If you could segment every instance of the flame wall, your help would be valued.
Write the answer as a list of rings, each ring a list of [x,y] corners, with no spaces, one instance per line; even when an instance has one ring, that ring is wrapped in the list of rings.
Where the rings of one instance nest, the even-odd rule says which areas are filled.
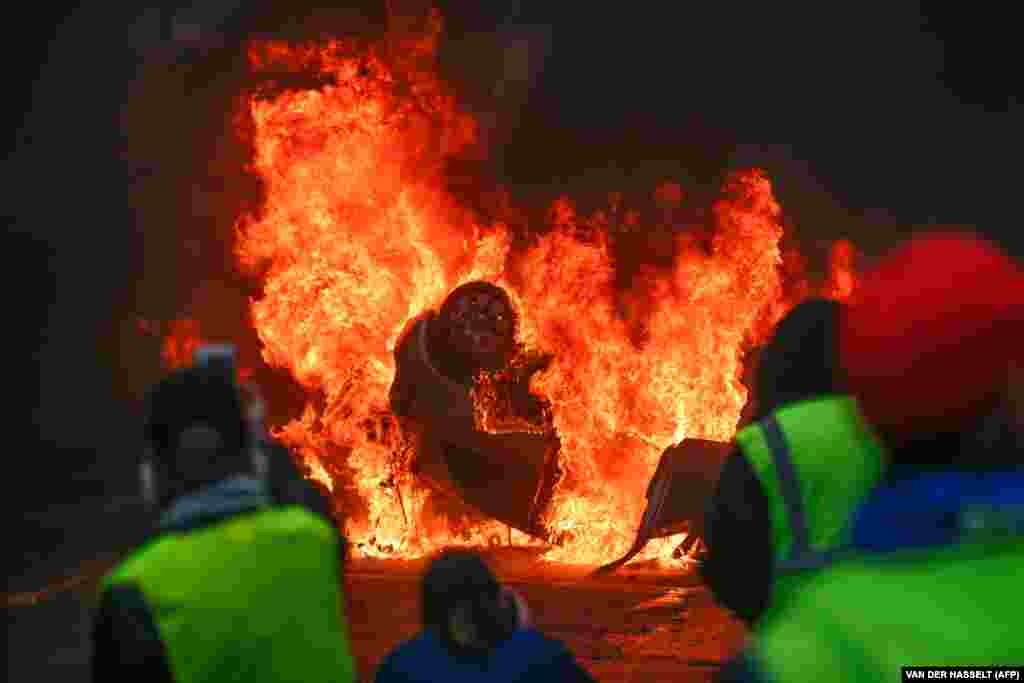
[[[394,374],[393,345],[408,320],[467,280],[485,278],[508,289],[521,309],[526,346],[555,357],[550,367],[535,378],[531,389],[549,398],[563,445],[563,477],[547,522],[560,545],[549,559],[598,563],[626,551],[642,511],[644,490],[662,450],[685,436],[730,439],[747,398],[741,378],[745,350],[762,339],[792,300],[783,293],[780,210],[766,176],[754,170],[732,176],[703,220],[675,223],[671,210],[645,214],[608,210],[582,215],[568,197],[553,204],[544,225],[530,225],[525,233],[499,220],[484,221],[446,190],[446,164],[477,145],[477,126],[433,69],[441,26],[435,14],[426,31],[372,45],[345,40],[313,45],[257,44],[250,54],[252,68],[264,83],[250,94],[247,122],[255,152],[251,170],[262,180],[266,198],[258,212],[244,216],[237,224],[236,256],[239,269],[262,282],[262,292],[250,304],[265,363],[286,370],[308,391],[303,415],[277,431],[339,495],[351,499],[344,522],[355,546],[367,554],[415,556],[442,544],[484,542],[503,530],[494,522],[438,511],[407,473],[408,449],[387,409],[387,393]],[[651,191],[660,207],[686,207],[685,188],[669,183]],[[181,324],[165,346],[169,363],[191,346],[174,336],[199,331]],[[652,543],[647,556],[667,557],[679,538]],[[266,83],[282,74],[313,76],[306,85]],[[623,244],[641,257],[623,268]],[[836,257],[837,272],[850,264],[849,249]],[[848,291],[848,280],[833,282],[837,294]]]

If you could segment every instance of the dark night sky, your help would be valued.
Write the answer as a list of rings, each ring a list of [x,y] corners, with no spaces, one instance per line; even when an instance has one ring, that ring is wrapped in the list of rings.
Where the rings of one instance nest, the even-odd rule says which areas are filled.
[[[492,75],[470,57],[474,47],[518,37],[530,41],[533,75],[512,118],[506,109],[491,171],[521,194],[577,189],[616,190],[629,183],[653,184],[667,175],[710,184],[730,165],[755,163],[768,167],[784,207],[804,240],[850,237],[869,251],[922,224],[976,224],[1021,254],[1016,191],[1022,148],[1012,45],[1018,43],[1009,8],[977,2],[941,10],[946,3],[845,3],[818,3],[621,3],[489,2],[460,0],[443,3],[451,42],[445,61],[454,78],[464,80],[467,100],[485,109]],[[25,30],[38,30],[35,50],[20,48],[7,59],[30,75],[20,97],[7,99],[25,104],[10,168],[8,209],[16,214],[11,262],[32,267],[14,278],[15,345],[16,371],[33,415],[20,423],[70,449],[55,470],[69,475],[111,456],[96,452],[121,448],[133,432],[109,376],[121,366],[115,343],[91,341],[126,309],[139,279],[140,234],[118,207],[117,184],[110,180],[113,101],[122,94],[131,67],[127,60],[128,16],[94,2],[73,12],[48,5]],[[367,24],[381,20],[380,7],[365,11]]]

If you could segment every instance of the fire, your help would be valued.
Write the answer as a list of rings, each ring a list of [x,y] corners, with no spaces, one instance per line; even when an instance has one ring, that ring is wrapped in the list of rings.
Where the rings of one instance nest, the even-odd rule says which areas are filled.
[[[200,333],[199,322],[193,319],[179,319],[171,322],[168,332],[163,341],[162,358],[167,369],[176,369],[186,367],[192,363],[194,353],[204,343]]]
[[[209,343],[217,343],[225,341],[207,339],[201,332],[201,327],[199,321],[192,318],[181,318],[170,322],[166,333],[163,338],[161,354],[164,366],[168,370],[174,370],[190,366],[193,362],[195,352],[203,345]],[[244,383],[250,381],[255,371],[249,364],[240,364],[237,369],[237,380]],[[139,320],[140,330],[147,334],[153,334],[159,336],[156,331],[156,325],[150,321]]]
[[[732,436],[747,393],[739,380],[745,349],[760,339],[785,308],[779,274],[781,219],[768,179],[756,171],[734,176],[714,210],[710,242],[679,229],[671,267],[644,268],[625,288],[617,281],[613,239],[601,214],[582,217],[568,198],[552,206],[550,230],[513,254],[505,225],[483,225],[444,190],[443,164],[476,142],[476,125],[430,68],[441,27],[436,17],[426,38],[374,47],[340,40],[317,46],[256,45],[250,59],[256,72],[315,71],[324,85],[316,89],[254,94],[249,101],[255,137],[254,171],[265,181],[266,201],[259,215],[243,217],[238,224],[237,257],[242,268],[263,278],[263,293],[250,307],[266,363],[288,369],[311,395],[304,415],[275,433],[309,463],[314,475],[338,494],[345,488],[362,503],[344,521],[354,547],[369,555],[418,556],[441,544],[494,542],[508,533],[498,522],[444,519],[427,512],[427,495],[408,474],[409,449],[388,410],[388,391],[395,373],[394,346],[407,321],[425,309],[437,306],[456,285],[483,278],[507,288],[521,310],[523,343],[530,349],[554,356],[551,364],[532,378],[531,391],[549,400],[552,420],[561,438],[563,475],[546,523],[557,546],[548,559],[585,563],[608,561],[628,549],[643,509],[645,488],[665,447],[687,436],[726,440]],[[501,424],[495,412],[500,397],[484,376],[476,390],[478,424],[490,431],[531,426]],[[672,182],[657,189],[659,203],[684,203],[684,189]],[[645,556],[669,558],[681,537],[651,543]]]
[[[555,352],[554,364],[535,382],[535,390],[551,399],[556,427],[561,435],[566,473],[552,509],[550,524],[565,544],[549,557],[576,562],[602,562],[627,551],[644,507],[644,493],[664,448],[688,436],[718,440],[731,439],[747,394],[740,381],[743,348],[760,320],[780,295],[779,266],[780,213],[765,176],[754,173],[735,177],[715,209],[715,231],[709,252],[687,232],[678,237],[675,269],[668,272],[649,271],[636,279],[626,291],[616,290],[607,232],[598,230],[594,244],[583,244],[575,236],[586,221],[577,217],[568,201],[556,207],[557,229],[526,255],[519,280],[526,284],[520,293],[533,324],[533,343]],[[651,544],[646,555],[669,555],[681,537]],[[639,343],[629,324],[636,321],[645,326]],[[636,311],[634,321],[619,311]]]
[[[856,252],[854,246],[848,240],[840,240],[833,244],[830,257],[830,280],[826,286],[825,295],[842,301],[848,300],[852,294],[855,283],[855,264]]]
[[[313,63],[333,81],[319,90],[294,91],[250,102],[256,137],[255,169],[266,181],[267,201],[260,216],[241,221],[237,251],[241,265],[255,270],[266,268],[264,296],[251,307],[266,362],[289,369],[304,386],[321,397],[322,408],[310,408],[303,419],[284,428],[278,436],[309,458],[322,461],[333,451],[345,462],[335,473],[350,472],[366,513],[345,521],[356,545],[373,554],[384,549],[414,555],[412,522],[423,499],[400,466],[403,445],[388,410],[388,390],[394,375],[393,347],[406,322],[419,311],[439,303],[450,289],[469,278],[496,278],[505,259],[506,239],[501,231],[486,232],[440,188],[443,160],[476,141],[474,120],[457,110],[454,98],[430,72],[419,71],[417,59],[387,60],[384,48],[364,50],[354,43],[333,42],[320,49],[265,45],[252,54],[255,68],[280,69]],[[414,43],[408,50],[432,48],[432,44]]]

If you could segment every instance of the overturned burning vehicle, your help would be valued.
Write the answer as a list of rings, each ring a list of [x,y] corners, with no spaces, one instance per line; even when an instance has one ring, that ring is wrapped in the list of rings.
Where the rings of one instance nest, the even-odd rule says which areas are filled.
[[[507,292],[488,282],[471,282],[453,290],[437,311],[428,311],[409,323],[396,349],[396,375],[390,393],[390,404],[406,435],[415,445],[411,471],[421,481],[440,493],[460,499],[484,514],[536,538],[553,542],[544,520],[561,473],[561,444],[545,400],[529,392],[529,379],[551,359],[528,355],[517,342],[518,314]],[[638,529],[636,541],[626,557],[603,568],[612,571],[639,553],[650,539],[688,532],[686,551],[702,536],[702,511],[714,488],[728,444],[688,438],[666,450],[647,491],[648,504]],[[479,396],[480,377],[486,377],[487,397]],[[492,409],[482,416],[481,403]]]
[[[415,459],[411,465],[412,473],[437,491],[458,497],[489,516],[532,536],[544,538],[543,514],[558,477],[559,439],[539,399],[528,395],[525,381],[539,366],[517,368],[504,384],[518,396],[509,401],[525,413],[518,428],[486,430],[482,427],[474,399],[474,379],[481,373],[509,372],[517,357],[516,335],[518,318],[507,292],[487,282],[472,282],[453,290],[437,312],[427,312],[411,322],[396,349],[396,376],[390,392],[391,408],[401,424],[403,432],[415,445]]]

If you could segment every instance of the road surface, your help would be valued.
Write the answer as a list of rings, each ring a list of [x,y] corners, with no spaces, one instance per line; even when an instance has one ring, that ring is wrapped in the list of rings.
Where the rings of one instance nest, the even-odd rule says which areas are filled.
[[[548,634],[565,642],[599,681],[708,681],[722,661],[741,646],[744,635],[742,624],[717,607],[692,569],[673,573],[632,567],[612,576],[590,579],[582,569],[562,568],[514,558],[490,558],[502,580],[525,596],[535,625]],[[418,567],[412,563],[393,563],[386,571],[367,562],[353,566],[349,579],[353,648],[359,660],[360,671],[371,674],[382,657],[397,643],[416,634],[418,622]]]
[[[548,634],[564,641],[599,681],[708,681],[722,660],[740,646],[743,636],[742,626],[716,606],[692,569],[672,572],[630,567],[615,575],[589,579],[585,569],[554,566],[533,559],[525,550],[510,548],[488,557],[503,581],[520,592],[527,601],[534,623]],[[50,591],[32,591],[25,583],[8,589],[5,600],[8,634],[8,682],[44,680],[88,681],[89,618],[96,577],[117,558],[110,554],[62,569],[51,564],[51,578],[35,587],[49,586]],[[394,646],[415,634],[419,626],[418,584],[423,562],[356,560],[349,568],[347,584],[352,646],[363,680],[369,681],[382,657]]]

